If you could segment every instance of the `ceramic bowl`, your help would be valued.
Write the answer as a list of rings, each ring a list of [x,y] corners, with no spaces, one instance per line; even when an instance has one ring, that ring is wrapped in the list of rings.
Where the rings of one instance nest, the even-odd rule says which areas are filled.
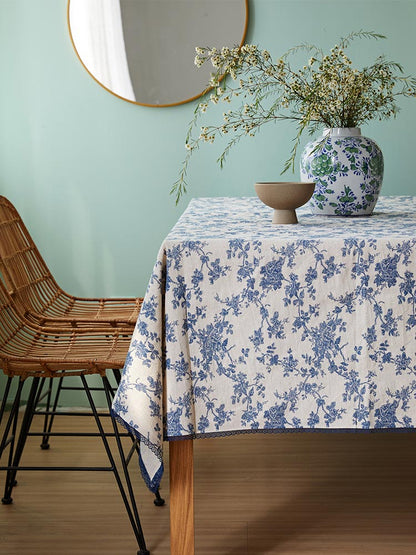
[[[272,221],[273,224],[294,224],[298,222],[295,210],[306,203],[311,197],[314,191],[315,186],[315,182],[259,182],[255,184],[255,190],[260,200],[266,205],[274,209]]]

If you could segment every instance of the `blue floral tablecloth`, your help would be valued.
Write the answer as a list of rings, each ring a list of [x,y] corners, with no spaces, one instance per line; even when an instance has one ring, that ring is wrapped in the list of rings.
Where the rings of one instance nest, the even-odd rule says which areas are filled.
[[[131,343],[122,379],[113,404],[113,412],[140,440],[140,465],[147,484],[154,492],[163,474],[163,440],[260,431],[414,428],[416,421],[416,197],[385,197],[380,199],[372,217],[352,218],[313,216],[307,207],[298,210],[299,225],[276,226],[271,223],[271,211],[256,198],[216,198],[194,199],[161,246]]]

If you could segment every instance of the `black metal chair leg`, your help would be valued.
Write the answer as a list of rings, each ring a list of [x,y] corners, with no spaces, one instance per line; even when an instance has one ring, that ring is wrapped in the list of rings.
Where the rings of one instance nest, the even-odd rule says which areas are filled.
[[[42,437],[42,441],[40,445],[41,449],[45,450],[49,449],[49,436],[47,435],[49,420],[52,420],[53,416],[50,416],[49,412],[50,412],[51,401],[52,393],[53,382],[53,378],[49,378],[49,384],[47,392],[45,413],[43,424],[43,432],[46,434]]]
[[[13,378],[10,376],[8,376],[4,393],[0,409],[0,425],[2,420],[5,410],[7,399],[9,392],[11,384]]]
[[[0,444],[0,459],[3,452],[7,445],[11,445],[10,449],[13,453],[13,445],[16,432],[18,413],[20,405],[21,392],[25,383],[23,379],[19,379],[18,387],[15,396],[4,431],[2,437]],[[13,428],[10,436],[9,438],[10,429]]]
[[[61,392],[62,389],[63,377],[60,377],[58,383],[57,389],[55,395],[51,415],[45,414],[44,424],[43,431],[45,435],[42,438],[41,449],[46,450],[50,448],[49,440],[56,411],[56,410]],[[53,378],[50,378],[46,412],[49,412],[52,392],[52,388]]]
[[[155,497],[154,502],[153,500],[155,506],[161,506],[165,505],[165,501],[160,495],[159,488],[155,493]]]
[[[135,500],[134,495],[127,467],[125,463],[124,454],[116,423],[113,417],[111,417],[117,445],[120,455],[124,474],[130,499],[129,501],[108,442],[87,382],[85,376],[81,375],[81,379],[89,402],[101,436],[102,441],[115,477],[124,504],[139,547],[138,555],[150,555],[150,552],[147,550]],[[103,377],[103,384],[110,410],[111,404],[110,394],[107,386],[108,382],[107,378]]]
[[[121,380],[121,371],[118,369],[112,369],[112,371],[114,375],[115,379],[117,383],[117,385],[119,385]]]
[[[41,390],[40,383],[43,384],[38,377],[34,377],[29,394],[16,446],[13,453],[13,443],[10,447],[9,460],[9,466],[14,467],[8,470],[7,469],[4,496],[1,500],[3,504],[8,504],[12,503],[12,499],[11,494],[16,482],[17,467],[19,465],[28,434],[33,418],[35,408]],[[17,419],[18,405],[14,416],[16,425]]]
[[[11,466],[14,453],[14,448],[17,429],[21,395],[22,390],[25,383],[25,379],[19,378],[18,386],[9,416],[2,438],[0,446],[0,459],[6,447],[9,446],[8,466]],[[5,490],[9,485],[12,488],[17,485],[16,479],[11,480],[8,472],[6,475]],[[5,495],[2,499],[2,504],[12,504],[12,497]]]
[[[47,405],[45,411],[45,415],[43,431],[44,433],[40,447],[44,450],[50,449],[50,442],[49,444],[53,424],[59,400],[63,387],[63,382],[64,378],[62,375],[59,379],[57,388],[55,394],[52,409],[49,414],[52,392],[52,384],[53,378],[50,378],[50,385],[48,394]],[[113,371],[117,384],[119,384],[121,379],[121,373],[119,369],[114,369]],[[71,389],[70,387],[65,389]]]

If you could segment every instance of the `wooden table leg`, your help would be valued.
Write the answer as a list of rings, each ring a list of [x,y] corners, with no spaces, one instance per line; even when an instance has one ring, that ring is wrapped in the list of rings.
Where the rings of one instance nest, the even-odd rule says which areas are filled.
[[[169,441],[170,481],[170,535],[171,555],[194,555],[194,515],[193,492],[193,440]]]

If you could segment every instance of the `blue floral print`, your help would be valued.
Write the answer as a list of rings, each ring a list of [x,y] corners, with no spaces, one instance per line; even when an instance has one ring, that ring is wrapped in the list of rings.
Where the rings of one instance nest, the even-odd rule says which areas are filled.
[[[414,428],[416,420],[416,206],[414,197],[383,197],[371,217],[357,219],[311,215],[306,206],[298,211],[299,225],[273,226],[269,209],[254,199],[194,199],[163,243],[156,262],[126,360],[123,376],[114,400],[113,412],[141,441],[141,469],[148,486],[155,491],[161,478],[163,440],[244,432],[317,429],[330,430],[343,429]]]

